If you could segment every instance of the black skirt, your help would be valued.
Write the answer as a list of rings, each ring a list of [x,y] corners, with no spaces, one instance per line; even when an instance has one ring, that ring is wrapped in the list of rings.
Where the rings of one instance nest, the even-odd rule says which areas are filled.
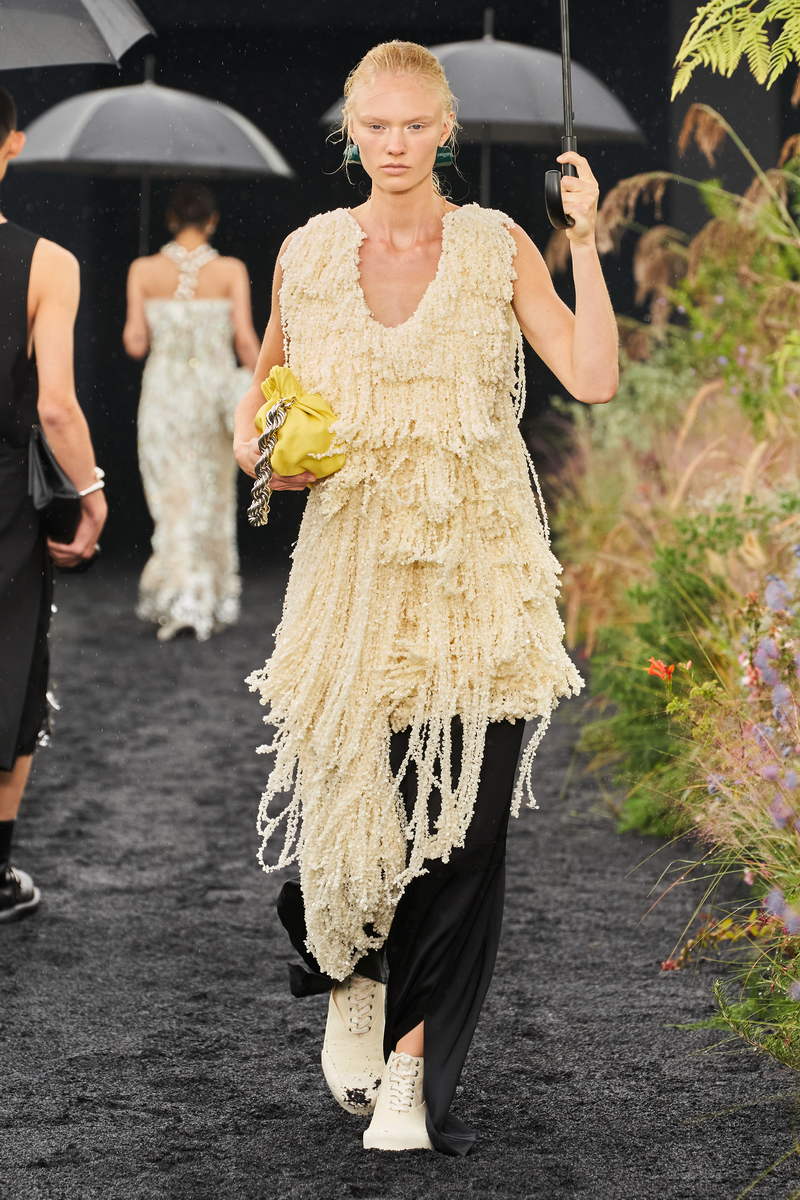
[[[29,498],[27,488],[27,450],[0,442],[0,769],[10,771],[19,756],[33,753],[39,733],[47,720],[48,654],[48,636],[52,599],[52,569],[38,515]]]
[[[384,947],[367,955],[354,969],[359,973],[387,984],[384,1058],[402,1037],[424,1020],[424,1089],[429,1137],[435,1149],[448,1154],[467,1155],[477,1139],[477,1132],[449,1112],[493,971],[501,931],[505,886],[505,847],[513,784],[524,728],[522,720],[488,725],[478,796],[464,846],[453,851],[449,861],[427,860],[427,873],[412,880],[399,900]],[[293,945],[310,969],[290,965],[290,987],[296,997],[329,991],[335,981],[322,972],[305,946],[306,929],[299,880],[286,882],[278,898],[278,912]],[[392,736],[390,758],[396,772],[407,750],[406,730]],[[416,782],[412,769],[400,785],[409,815],[413,806]],[[453,769],[456,773],[461,751],[461,725],[457,717],[453,723]],[[435,820],[435,795],[431,807]]]

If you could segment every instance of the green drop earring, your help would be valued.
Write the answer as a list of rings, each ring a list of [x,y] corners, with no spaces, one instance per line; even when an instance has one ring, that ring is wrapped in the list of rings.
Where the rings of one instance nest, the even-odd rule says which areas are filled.
[[[441,167],[453,165],[454,160],[454,156],[452,148],[447,145],[437,147],[434,164],[435,167]],[[345,163],[352,163],[361,164],[360,150],[356,143],[351,143],[345,148],[344,159]]]

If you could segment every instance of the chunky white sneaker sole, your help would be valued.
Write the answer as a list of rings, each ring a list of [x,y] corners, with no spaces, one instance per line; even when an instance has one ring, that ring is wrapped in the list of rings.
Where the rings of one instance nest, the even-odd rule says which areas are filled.
[[[426,1107],[423,1096],[423,1059],[402,1053],[392,1052],[384,1069],[374,1113],[370,1124],[363,1134],[363,1148],[390,1151],[433,1149],[426,1127]]]
[[[330,993],[324,1041],[321,1056],[323,1075],[334,1098],[341,1107],[354,1115],[369,1116],[374,1109],[384,1067],[383,1048],[385,986],[358,976],[351,976],[349,980],[335,987]]]
[[[385,1130],[379,1132],[368,1129],[363,1132],[363,1145],[365,1149],[375,1149],[387,1151],[403,1151],[419,1149],[434,1150],[426,1131],[422,1133],[418,1132],[411,1134],[397,1131],[393,1132]]]

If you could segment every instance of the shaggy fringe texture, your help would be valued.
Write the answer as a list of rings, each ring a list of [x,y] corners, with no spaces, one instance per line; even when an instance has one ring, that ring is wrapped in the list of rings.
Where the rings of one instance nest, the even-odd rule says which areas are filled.
[[[327,973],[342,980],[366,951],[384,943],[398,898],[428,857],[444,859],[463,842],[474,809],[487,723],[508,718],[539,721],[521,759],[512,808],[537,807],[530,778],[533,759],[559,697],[579,692],[584,682],[563,647],[564,627],[555,604],[562,567],[549,548],[549,530],[536,474],[517,425],[525,400],[520,331],[512,310],[515,244],[505,214],[470,204],[445,214],[441,257],[435,277],[410,319],[391,329],[377,322],[366,305],[358,271],[363,229],[346,208],[320,214],[295,234],[284,253],[281,299],[287,362],[308,388],[326,395],[338,416],[333,429],[347,452],[345,467],[311,489],[298,539],[273,654],[246,682],[260,697],[276,737],[259,751],[275,756],[259,809],[260,861],[266,872],[299,861],[310,949]],[[389,766],[390,733],[410,726],[409,754],[395,777]],[[418,777],[416,806],[408,821],[398,785],[412,760]],[[463,722],[463,751],[458,778],[450,776],[450,733],[455,713]],[[285,839],[276,863],[265,862],[267,843],[282,825]],[[434,789],[441,791],[441,811],[432,823],[428,804]],[[272,802],[287,792],[292,796],[277,814]]]

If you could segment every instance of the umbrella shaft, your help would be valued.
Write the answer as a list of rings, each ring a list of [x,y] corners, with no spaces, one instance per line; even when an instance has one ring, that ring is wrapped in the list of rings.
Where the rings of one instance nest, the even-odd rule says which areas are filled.
[[[571,139],[573,135],[573,116],[571,78],[571,64],[570,45],[568,0],[560,0],[561,34],[562,81],[563,93],[564,129],[564,136]]]
[[[149,255],[149,244],[151,197],[151,182],[149,176],[143,176],[141,180],[140,200],[139,243],[139,256]]]

